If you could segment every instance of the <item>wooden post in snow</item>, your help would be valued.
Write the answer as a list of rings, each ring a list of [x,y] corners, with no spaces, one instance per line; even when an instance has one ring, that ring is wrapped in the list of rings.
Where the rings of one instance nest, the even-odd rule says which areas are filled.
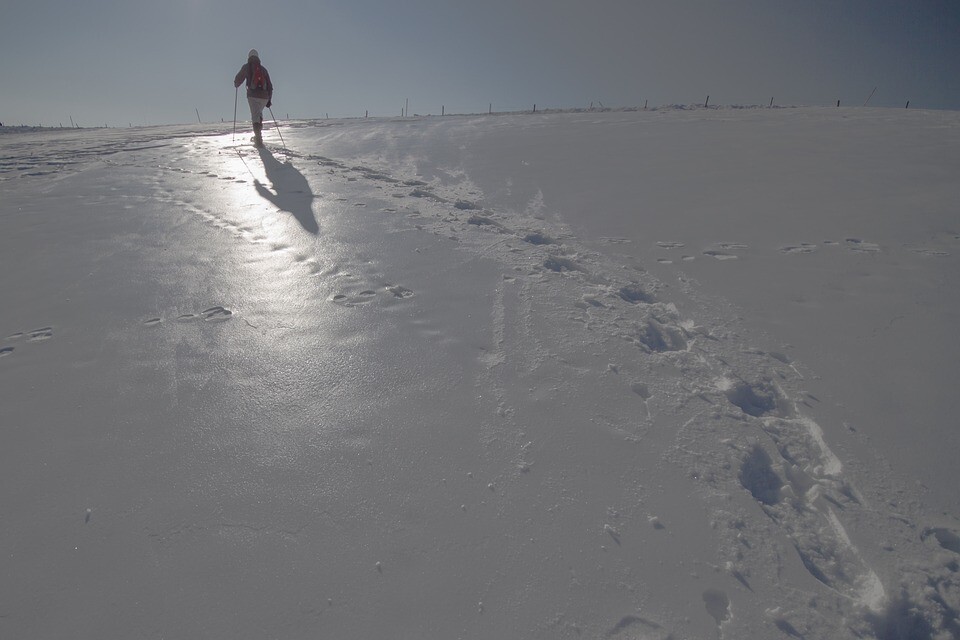
[[[706,108],[708,107],[709,103],[710,96],[708,95],[707,94],[706,100],[704,106]]]
[[[195,108],[197,115],[198,119],[198,123],[202,123],[198,109],[199,108]]]

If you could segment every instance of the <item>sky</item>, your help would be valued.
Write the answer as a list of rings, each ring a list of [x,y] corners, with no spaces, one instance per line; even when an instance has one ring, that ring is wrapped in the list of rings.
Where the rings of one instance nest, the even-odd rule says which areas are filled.
[[[196,122],[233,121],[237,93],[231,83],[251,48],[258,49],[275,85],[273,112],[277,118],[400,116],[408,100],[410,114],[470,113],[540,108],[621,107],[703,103],[709,94],[711,104],[825,105],[862,106],[876,86],[870,106],[960,109],[960,3],[950,0],[486,0],[479,2],[424,0],[170,0],[148,3],[124,0],[35,0],[5,4],[0,11],[0,122],[6,125],[37,125],[126,126]],[[237,119],[249,118],[241,87]]]

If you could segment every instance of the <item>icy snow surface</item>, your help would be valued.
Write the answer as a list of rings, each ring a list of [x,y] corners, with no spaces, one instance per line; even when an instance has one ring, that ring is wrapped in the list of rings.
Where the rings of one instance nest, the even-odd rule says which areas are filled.
[[[0,135],[0,550],[0,637],[231,638],[948,638],[960,636],[960,446],[958,376],[960,309],[960,113],[802,108],[679,110],[282,123],[285,146],[271,126],[261,152],[223,125],[15,133]]]

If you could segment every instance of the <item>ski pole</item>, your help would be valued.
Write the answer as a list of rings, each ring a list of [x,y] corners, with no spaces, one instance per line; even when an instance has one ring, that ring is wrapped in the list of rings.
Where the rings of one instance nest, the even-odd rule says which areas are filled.
[[[279,126],[277,121],[272,111],[272,108],[268,108],[275,123],[275,127],[283,145],[285,152],[287,152],[287,147],[286,149],[285,143],[280,132]]]
[[[235,89],[235,105],[233,125],[233,136],[232,141],[235,142],[236,124],[237,109],[238,99],[238,86]]]

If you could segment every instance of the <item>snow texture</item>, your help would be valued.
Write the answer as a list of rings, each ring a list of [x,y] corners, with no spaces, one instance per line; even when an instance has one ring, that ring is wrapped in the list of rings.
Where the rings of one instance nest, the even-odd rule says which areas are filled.
[[[960,452],[957,321],[960,316],[960,114],[872,109],[676,109],[643,111],[283,122],[283,145],[271,126],[259,152],[220,126],[17,132],[0,136],[0,417],[5,446],[0,447],[0,637],[411,638],[859,638],[926,640],[960,637]]]

